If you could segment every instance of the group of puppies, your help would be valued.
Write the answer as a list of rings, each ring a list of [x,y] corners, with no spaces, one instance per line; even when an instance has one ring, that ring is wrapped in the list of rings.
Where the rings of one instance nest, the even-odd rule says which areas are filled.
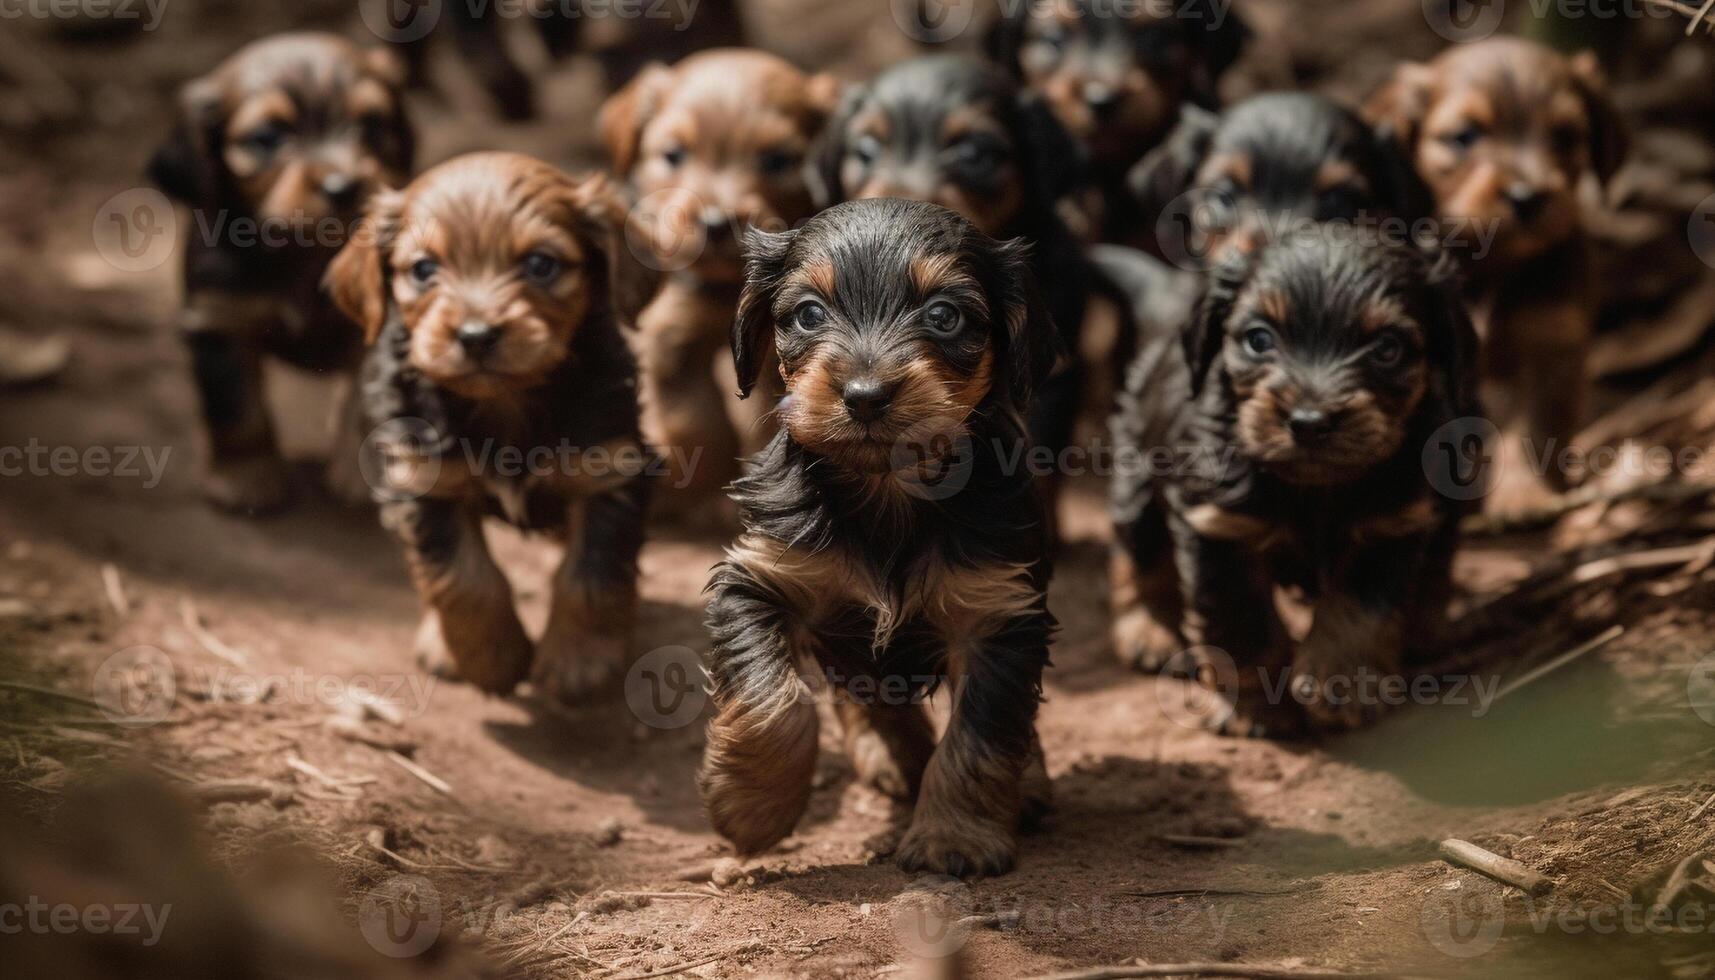
[[[1624,151],[1594,63],[1509,39],[1464,46],[1427,65],[1405,65],[1360,113],[1311,94],[1265,94],[1220,112],[1214,88],[1249,34],[1235,16],[1196,2],[1128,16],[1074,1],[1018,6],[991,31],[990,58],[928,55],[847,88],[756,50],[716,49],[641,70],[605,105],[598,127],[616,176],[574,176],[518,153],[470,153],[414,178],[400,61],[328,35],[288,35],[255,42],[183,91],[180,123],[150,166],[157,182],[192,207],[292,225],[329,218],[356,224],[347,242],[259,248],[196,240],[187,248],[182,324],[210,438],[209,497],[234,510],[260,512],[283,504],[287,485],[260,389],[265,355],[321,371],[361,365],[361,415],[379,436],[381,519],[399,540],[425,608],[417,648],[428,666],[501,694],[527,679],[567,702],[605,688],[626,667],[645,524],[662,447],[698,449],[670,484],[682,502],[728,483],[742,529],[709,583],[711,721],[699,784],[714,827],[744,853],[765,849],[792,831],[809,798],[819,735],[813,687],[829,688],[848,754],[862,781],[915,807],[895,854],[904,868],[995,875],[1013,866],[1020,828],[1047,809],[1050,790],[1035,724],[1054,621],[1048,609],[1052,488],[1017,465],[1021,447],[1067,448],[1094,368],[1119,386],[1110,428],[1117,447],[1193,461],[1113,478],[1113,643],[1124,661],[1153,667],[1186,648],[1222,651],[1243,669],[1210,722],[1231,733],[1272,734],[1361,724],[1365,708],[1320,697],[1323,680],[1362,669],[1398,673],[1435,640],[1464,504],[1425,475],[1422,447],[1445,424],[1479,416],[1481,379],[1504,382],[1507,431],[1554,437],[1576,425],[1591,307],[1575,194],[1585,174],[1611,175]],[[485,515],[565,540],[545,634],[532,642],[481,532]],[[1203,265],[1186,274],[1164,265],[1160,215],[1188,195],[1200,204]],[[611,465],[509,470],[483,465],[470,446],[571,447]],[[1487,230],[1483,255],[1376,232],[1366,217]],[[1106,363],[1082,364],[1084,323],[1105,299],[1122,324]],[[1251,679],[1286,670],[1309,696],[1272,699]],[[1308,631],[1289,629],[1275,609],[1282,588],[1311,610]],[[943,685],[951,713],[938,740],[921,702]],[[1282,217],[1316,233],[1271,234]]]

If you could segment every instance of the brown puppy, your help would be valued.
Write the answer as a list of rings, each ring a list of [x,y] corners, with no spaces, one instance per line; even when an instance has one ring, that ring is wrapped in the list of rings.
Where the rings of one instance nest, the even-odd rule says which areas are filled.
[[[261,393],[262,356],[266,353],[311,370],[351,367],[360,349],[352,332],[319,291],[320,277],[374,188],[403,180],[411,168],[413,141],[400,94],[402,70],[389,51],[360,49],[331,34],[287,34],[255,42],[182,90],[180,122],[149,164],[150,179],[195,211],[185,255],[185,303],[180,322],[188,347],[212,446],[205,493],[217,505],[244,512],[265,512],[285,504],[288,485]]]
[[[622,669],[636,598],[635,587],[649,464],[639,433],[633,361],[618,324],[639,310],[654,282],[631,258],[622,239],[623,206],[604,178],[574,180],[542,162],[516,154],[482,153],[461,157],[428,171],[402,191],[378,194],[359,233],[328,269],[328,286],[342,310],[362,325],[371,345],[364,372],[364,402],[384,457],[377,489],[384,524],[399,537],[426,610],[418,637],[419,656],[432,668],[451,671],[490,692],[507,693],[531,668],[531,645],[513,607],[509,586],[485,546],[480,520],[487,513],[527,529],[563,535],[566,555],[554,578],[551,614],[536,654],[536,682],[567,701],[609,681]]]
[[[722,394],[713,374],[716,354],[724,347],[737,306],[743,271],[739,237],[748,226],[783,231],[814,213],[804,158],[837,100],[837,84],[830,76],[807,76],[779,58],[758,51],[723,49],[694,55],[672,67],[650,66],[603,107],[601,128],[615,171],[627,177],[646,234],[639,247],[653,253],[653,264],[667,274],[662,290],[638,321],[646,433],[672,459],[673,485],[694,495],[716,490],[735,476],[738,453],[760,447],[772,433],[761,423],[774,398],[748,411]]]
[[[1578,188],[1587,173],[1605,182],[1623,163],[1626,141],[1615,111],[1605,98],[1602,74],[1593,53],[1567,58],[1537,44],[1519,39],[1496,39],[1452,48],[1428,65],[1407,64],[1368,102],[1367,113],[1394,133],[1433,192],[1452,240],[1465,243],[1470,299],[1484,343],[1484,379],[1497,383],[1484,396],[1505,434],[1491,509],[1513,511],[1566,484],[1566,475],[1534,463],[1567,444],[1582,422],[1586,391],[1585,362],[1598,303],[1597,284],[1579,215]]]

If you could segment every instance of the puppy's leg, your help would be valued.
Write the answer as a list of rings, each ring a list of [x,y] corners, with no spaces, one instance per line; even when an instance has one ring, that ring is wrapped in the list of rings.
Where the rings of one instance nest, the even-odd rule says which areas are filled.
[[[647,439],[669,460],[667,485],[673,493],[692,498],[716,492],[736,474],[739,444],[727,414],[727,401],[713,379],[714,357],[725,342],[732,310],[722,310],[681,286],[668,286],[639,319],[639,359],[641,372],[643,419]]]
[[[1116,527],[1116,541],[1110,550],[1109,580],[1112,621],[1110,635],[1114,652],[1123,665],[1145,671],[1157,671],[1184,647],[1180,633],[1184,607],[1184,600],[1170,553],[1165,547],[1142,549],[1135,547],[1135,535],[1123,527]]]
[[[952,652],[949,665],[953,695],[952,717],[926,771],[910,829],[901,841],[895,858],[902,868],[962,876],[1003,874],[1014,865],[1024,797],[1022,782],[1037,747],[1034,726],[1040,695],[1040,673],[1046,661],[1050,621],[1044,612],[1020,614],[991,636]]]
[[[1209,719],[1210,726],[1225,734],[1256,737],[1289,734],[1301,727],[1297,711],[1288,703],[1287,672],[1291,656],[1289,638],[1275,608],[1272,583],[1250,549],[1240,541],[1204,536],[1177,514],[1168,522],[1174,539],[1176,572],[1186,594],[1183,629],[1186,641],[1198,650],[1197,668],[1200,679],[1226,702],[1221,711]]]
[[[181,324],[210,441],[210,462],[203,489],[206,498],[223,509],[246,514],[261,514],[279,510],[287,503],[289,492],[288,472],[277,451],[273,430],[263,396],[261,352],[259,335],[266,325],[258,321],[269,314],[259,303],[247,297],[215,292],[194,293],[184,311]]]
[[[717,567],[711,586],[709,626],[714,644],[708,665],[716,714],[708,729],[703,765],[697,779],[713,827],[743,854],[759,853],[789,834],[807,808],[817,751],[819,721],[811,693],[796,671],[802,640],[781,597],[741,568],[727,563]]]
[[[842,691],[836,694],[835,710],[841,724],[845,750],[860,781],[897,800],[906,801],[915,797],[921,784],[923,773],[934,750],[933,730],[921,706],[909,701],[897,704],[879,702],[859,703]]]
[[[492,693],[508,693],[524,678],[530,667],[531,645],[514,608],[509,585],[487,550],[477,510],[454,501],[425,498],[384,506],[383,521],[403,544],[413,581],[427,608],[418,637],[419,656],[431,670],[450,662],[453,675]]]
[[[570,509],[565,556],[554,577],[552,604],[548,623],[538,648],[535,678],[547,693],[569,704],[607,685],[624,672],[637,601],[638,555],[644,539],[644,515],[648,490],[645,480],[635,479],[614,492],[574,503]]]
[[[1036,829],[1052,808],[1053,796],[1052,784],[1046,769],[1046,761],[1039,734],[1032,731],[1032,752],[1021,781],[1021,824],[1025,830]]]
[[[365,478],[362,458],[369,429],[357,372],[350,372],[350,383],[344,395],[325,474],[325,483],[331,495],[341,503],[351,507],[366,507],[372,499],[372,489]]]
[[[1497,314],[1506,318],[1497,334],[1517,350],[1516,389],[1512,401],[1516,408],[1505,431],[1495,487],[1486,504],[1493,513],[1518,513],[1544,504],[1551,495],[1569,488],[1572,479],[1553,461],[1572,443],[1584,418],[1587,393],[1586,363],[1592,328],[1589,313],[1579,302],[1547,300],[1512,307]]]

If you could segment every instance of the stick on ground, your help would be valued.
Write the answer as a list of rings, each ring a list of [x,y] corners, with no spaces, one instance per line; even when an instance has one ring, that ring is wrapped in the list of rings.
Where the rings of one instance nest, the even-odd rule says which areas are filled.
[[[1287,980],[1404,980],[1406,975],[1391,973],[1349,973],[1322,968],[1269,964],[1220,963],[1185,963],[1106,967],[1038,976],[1033,980],[1124,980],[1130,978],[1192,976],[1209,977],[1264,978],[1283,978]]]
[[[1469,868],[1494,879],[1520,889],[1533,896],[1545,894],[1554,888],[1552,880],[1517,861],[1502,857],[1469,842],[1457,839],[1448,839],[1441,842],[1439,852],[1450,862]]]

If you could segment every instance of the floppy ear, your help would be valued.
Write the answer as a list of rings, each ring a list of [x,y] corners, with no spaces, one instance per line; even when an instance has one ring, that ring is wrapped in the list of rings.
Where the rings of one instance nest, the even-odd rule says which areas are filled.
[[[366,71],[390,87],[396,90],[402,89],[407,83],[409,74],[407,63],[388,45],[379,45],[367,48],[363,52],[363,61]]]
[[[605,102],[599,115],[598,128],[615,172],[622,175],[628,173],[636,163],[642,131],[671,87],[675,76],[670,68],[657,63],[648,65],[628,84]]]
[[[606,293],[611,310],[623,327],[634,328],[639,315],[652,300],[660,283],[660,272],[638,254],[632,242],[645,240],[641,234],[631,235],[629,211],[619,190],[605,175],[596,174],[570,184],[568,194],[570,206],[580,215],[599,247],[606,267]]]
[[[1084,147],[1069,134],[1040,95],[1027,91],[1019,93],[1018,109],[1023,130],[1021,135],[1030,157],[1036,201],[1047,204],[1061,200],[1076,191],[1084,182],[1086,161]]]
[[[798,232],[771,233],[750,227],[745,234],[746,276],[731,333],[731,343],[740,398],[747,398],[757,383],[761,368],[773,343],[775,327],[772,306],[775,291],[784,273],[787,253]]]
[[[1422,123],[1429,109],[1437,70],[1426,64],[1407,62],[1397,66],[1391,78],[1364,103],[1362,113],[1384,137],[1395,142],[1408,161],[1414,159]]]
[[[1127,185],[1142,213],[1151,220],[1164,212],[1170,202],[1191,188],[1197,171],[1207,154],[1219,121],[1218,115],[1196,106],[1188,105],[1182,108],[1180,120],[1164,142],[1142,158],[1127,175]]]
[[[1584,51],[1571,58],[1572,72],[1584,103],[1590,131],[1590,150],[1592,165],[1599,180],[1606,184],[1619,169],[1626,157],[1629,141],[1625,126],[1618,112],[1607,96],[1606,77],[1594,52]]]
[[[867,86],[855,85],[847,88],[813,148],[810,172],[813,194],[817,208],[825,208],[845,200],[846,190],[843,185],[842,173],[843,163],[848,150],[846,139],[846,129],[863,104],[869,93]]]
[[[382,189],[373,195],[363,218],[355,227],[351,237],[330,263],[323,277],[323,286],[338,309],[364,330],[365,344],[373,344],[386,318],[387,295],[386,254],[396,233],[402,203],[400,192]]]
[[[1223,4],[1214,0],[1187,0],[1181,13],[1187,20],[1187,34],[1197,55],[1197,66],[1191,87],[1192,94],[1202,106],[1212,108],[1219,107],[1218,80],[1237,60],[1252,35],[1251,29],[1237,14],[1231,3]]]
[[[166,141],[155,150],[147,166],[147,177],[170,196],[192,206],[210,205],[215,197],[220,163],[219,83],[213,78],[205,77],[188,82],[179,94],[180,115]]]
[[[1436,210],[1433,194],[1408,156],[1408,150],[1400,145],[1388,129],[1375,127],[1370,130],[1373,156],[1376,162],[1375,173],[1378,185],[1375,189],[1376,196],[1393,215],[1414,224],[1434,217]]]
[[[1009,241],[992,243],[993,268],[990,281],[996,283],[1005,308],[997,324],[1004,347],[1001,353],[1005,371],[1006,394],[1020,411],[1029,405],[1034,392],[1046,380],[1063,352],[1062,340],[1031,269],[1029,242],[1021,237]]]
[[[1194,312],[1183,328],[1182,342],[1190,375],[1192,397],[1200,394],[1220,352],[1228,318],[1241,286],[1249,269],[1249,258],[1237,250],[1228,250],[1225,260],[1209,273]]]

